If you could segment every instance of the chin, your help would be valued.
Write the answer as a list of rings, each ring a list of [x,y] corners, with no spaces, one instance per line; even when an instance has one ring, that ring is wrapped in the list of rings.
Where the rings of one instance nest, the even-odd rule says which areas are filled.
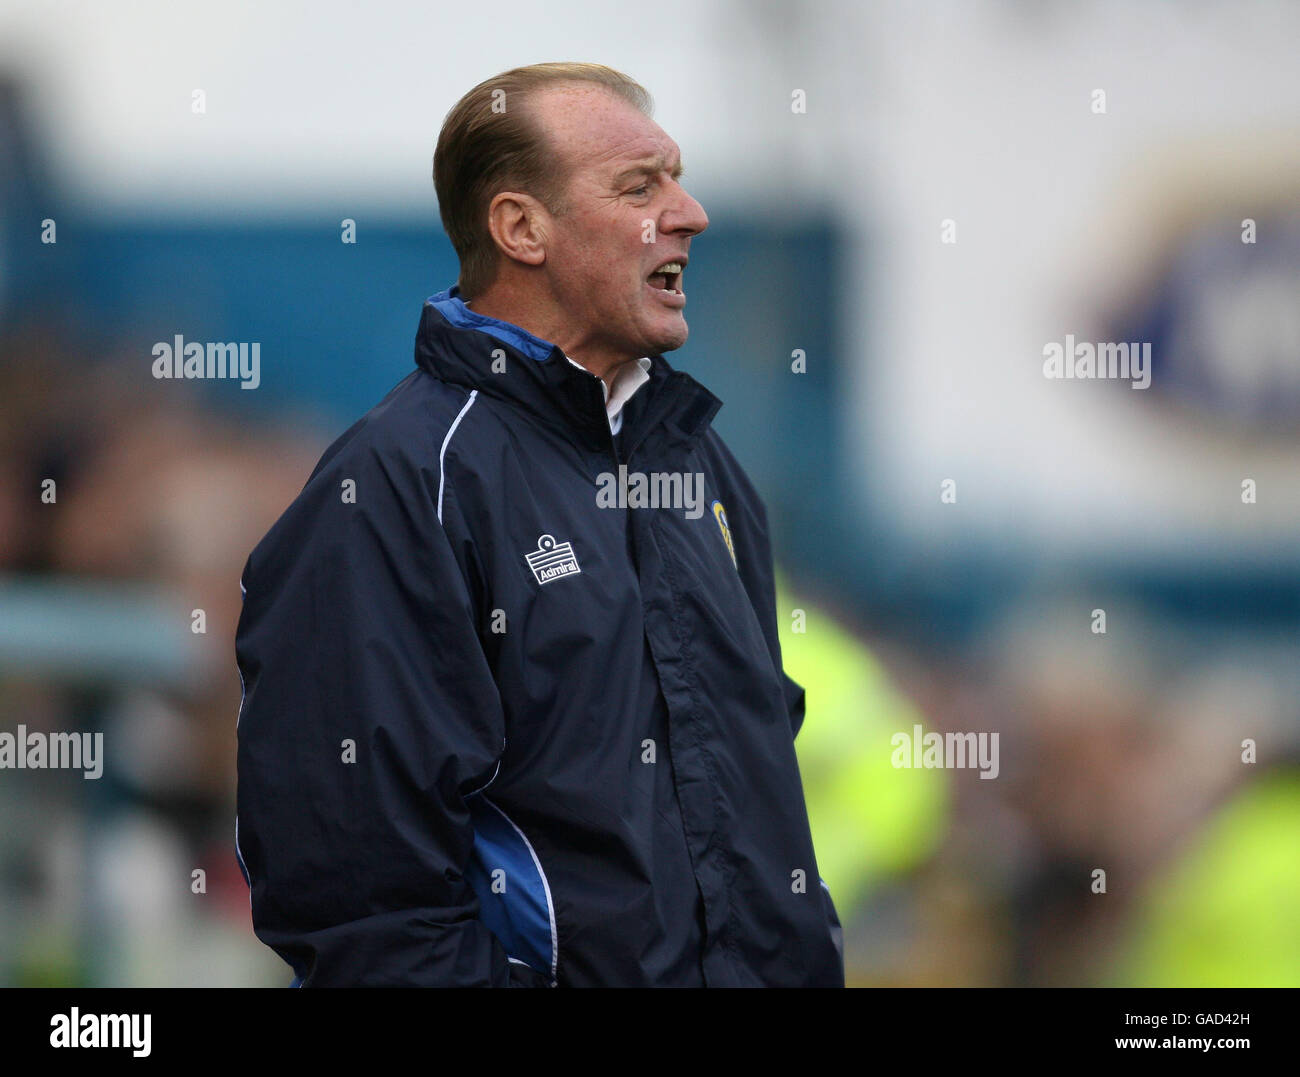
[[[648,350],[643,354],[650,355],[665,353],[681,348],[687,342],[689,331],[683,319],[681,323],[677,329],[654,336],[647,345]]]

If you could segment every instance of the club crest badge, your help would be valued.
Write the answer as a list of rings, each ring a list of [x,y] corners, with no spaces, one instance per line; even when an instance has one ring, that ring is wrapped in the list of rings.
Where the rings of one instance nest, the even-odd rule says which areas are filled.
[[[733,566],[738,567],[731,530],[728,523],[724,507],[719,500],[714,500],[711,505],[711,509],[729,553],[733,562]]]

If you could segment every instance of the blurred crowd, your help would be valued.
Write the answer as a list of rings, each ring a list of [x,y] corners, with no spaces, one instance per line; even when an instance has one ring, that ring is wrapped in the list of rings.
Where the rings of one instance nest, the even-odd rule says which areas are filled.
[[[0,653],[0,727],[55,731],[103,731],[107,762],[103,778],[88,781],[75,772],[10,772],[0,784],[0,983],[229,984],[281,980],[279,960],[251,937],[247,890],[233,852],[235,728],[241,693],[232,645],[241,602],[238,580],[248,552],[304,483],[325,441],[319,431],[251,426],[215,411],[184,383],[152,381],[147,364],[128,356],[87,363],[53,328],[35,327],[8,336],[0,369],[0,578],[8,595],[19,585],[28,602],[0,602],[8,653]],[[69,586],[97,602],[116,641],[84,638],[79,606],[59,620],[60,600]],[[23,647],[27,632],[61,632],[53,653]],[[39,618],[44,608],[54,611],[53,630]],[[107,641],[113,661],[95,661]]]

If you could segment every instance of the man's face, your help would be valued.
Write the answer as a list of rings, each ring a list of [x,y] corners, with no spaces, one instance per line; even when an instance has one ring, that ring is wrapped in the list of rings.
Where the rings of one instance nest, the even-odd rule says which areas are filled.
[[[704,209],[677,183],[682,171],[678,146],[655,122],[604,87],[581,85],[550,88],[533,101],[534,117],[542,126],[567,178],[564,214],[550,218],[544,263],[551,292],[566,317],[565,350],[576,355],[585,349],[632,358],[681,348],[688,336],[682,273],[666,279],[654,272],[673,260],[684,266],[691,238],[709,225]]]

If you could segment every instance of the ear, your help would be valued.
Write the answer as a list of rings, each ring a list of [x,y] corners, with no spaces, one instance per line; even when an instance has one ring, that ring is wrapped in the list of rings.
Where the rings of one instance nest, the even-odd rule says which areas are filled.
[[[491,200],[488,212],[489,227],[494,243],[505,256],[522,263],[535,266],[543,264],[546,256],[546,214],[543,206],[534,197],[518,192],[500,192]]]

